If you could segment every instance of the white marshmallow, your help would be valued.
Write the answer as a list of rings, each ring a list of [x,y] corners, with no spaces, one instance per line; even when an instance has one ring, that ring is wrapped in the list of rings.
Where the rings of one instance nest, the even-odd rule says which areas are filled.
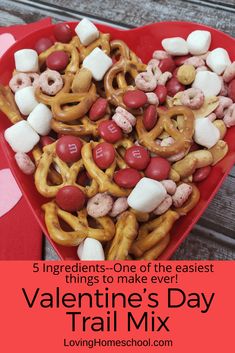
[[[193,81],[192,87],[201,89],[204,93],[205,97],[216,96],[220,93],[222,86],[222,82],[220,78],[216,73],[208,71],[198,71],[195,78],[194,83]]]
[[[187,42],[189,51],[192,55],[201,55],[207,52],[210,46],[211,42],[211,33],[208,31],[200,30],[196,30],[192,32],[191,32],[187,38]]]
[[[98,81],[102,80],[104,76],[107,71],[112,65],[112,59],[107,55],[99,48],[97,47],[84,59],[83,63],[83,67],[84,67],[90,70],[94,79]]]
[[[20,111],[23,115],[29,115],[38,104],[39,104],[35,97],[34,89],[32,86],[28,86],[19,90],[15,93],[15,101]]]
[[[144,177],[137,183],[135,187],[131,192],[127,200],[129,206],[138,211],[143,212],[150,212],[157,208],[167,195],[166,189],[164,187],[161,183],[155,180],[148,178]]]
[[[5,138],[15,153],[16,152],[22,152],[27,153],[32,150],[34,146],[38,143],[40,138],[38,134],[32,128],[27,121],[23,120],[19,122],[18,122],[7,129],[5,130],[4,135]]]
[[[97,28],[92,22],[85,18],[84,19],[80,21],[78,25],[76,26],[75,31],[79,38],[82,44],[86,46],[93,42],[95,40],[99,37],[99,32]]]
[[[219,75],[223,73],[225,70],[227,66],[231,64],[231,61],[229,57],[228,53],[225,49],[221,48],[216,48],[209,53],[206,60],[207,66],[213,71]]]
[[[38,55],[36,51],[32,49],[24,49],[17,51],[14,53],[15,63],[16,70],[22,72],[37,72],[39,68],[38,61]]]
[[[98,240],[91,238],[87,238],[78,246],[77,253],[77,254],[80,260],[85,260],[89,261],[93,260],[96,261],[101,261],[105,259],[104,253],[102,245]]]
[[[51,129],[51,125],[52,113],[51,111],[45,104],[39,103],[33,110],[30,114],[27,119],[28,122],[35,131],[39,134],[43,136],[47,135]]]
[[[167,38],[162,40],[162,45],[165,51],[171,55],[175,55],[176,56],[180,55],[184,55],[188,54],[188,47],[187,43],[183,38],[179,37],[174,37],[172,38]]]
[[[218,141],[220,138],[220,132],[218,128],[212,123],[210,119],[206,118],[199,118],[195,120],[195,122],[194,141],[202,146],[209,148],[213,147]]]

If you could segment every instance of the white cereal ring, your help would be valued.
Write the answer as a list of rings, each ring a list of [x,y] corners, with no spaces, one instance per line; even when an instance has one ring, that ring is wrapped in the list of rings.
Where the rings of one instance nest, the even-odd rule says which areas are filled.
[[[148,101],[148,103],[152,105],[156,105],[158,106],[159,104],[159,100],[157,95],[153,92],[150,92],[146,93],[146,94]]]
[[[94,197],[90,198],[87,204],[87,211],[88,215],[94,218],[97,218],[102,217],[106,215],[111,211],[113,204],[113,200],[111,196],[106,193],[97,193]]]
[[[209,114],[206,118],[207,118],[212,122],[216,120],[217,118],[216,114],[214,113]]]
[[[112,217],[116,217],[117,216],[126,210],[129,206],[127,202],[127,198],[125,197],[119,197],[114,201],[112,209],[110,213],[108,214]]]
[[[135,83],[137,88],[145,92],[150,92],[154,90],[157,86],[157,79],[155,75],[152,71],[152,70],[147,67],[147,71],[146,72],[142,72],[137,75],[135,79]]]
[[[223,119],[223,120],[225,124],[228,128],[235,125],[235,103],[231,105],[227,110]]]
[[[161,183],[165,188],[168,194],[173,195],[175,192],[177,187],[176,183],[172,180],[171,179],[167,179],[162,181],[161,182]]]
[[[129,112],[125,109],[119,106],[118,106],[115,111],[115,112],[120,114],[124,116],[130,123],[133,126],[135,126],[136,122],[136,117]]]
[[[161,60],[171,57],[171,55],[165,51],[163,50],[155,50],[153,53],[152,57],[155,59],[160,60]]]
[[[9,86],[14,93],[18,91],[18,90],[26,87],[31,86],[31,81],[27,74],[23,73],[19,73],[15,75],[10,79]]]
[[[35,166],[31,159],[30,158],[26,153],[22,152],[17,152],[15,155],[15,159],[18,166],[23,173],[28,175],[33,174],[35,170]]]
[[[172,73],[167,71],[163,73],[162,73],[158,80],[158,85],[162,85],[165,86],[167,81],[172,78]]]
[[[185,64],[191,65],[195,67],[196,68],[200,67],[205,66],[205,62],[201,57],[197,56],[192,56],[194,57],[191,57],[187,59],[186,60],[184,63]]]
[[[216,117],[222,119],[224,117],[226,109],[228,109],[233,103],[232,99],[223,96],[219,96],[219,104],[217,108],[216,108],[214,112],[216,115]]]
[[[180,152],[167,158],[168,161],[171,162],[175,162],[182,159],[185,155],[185,152],[183,151]],[[161,141],[160,145],[163,146],[168,146],[172,145],[175,141],[175,139],[171,137],[167,137],[162,140]]]
[[[63,86],[63,80],[61,76],[57,71],[48,69],[42,73],[39,78],[39,83],[40,87],[44,93],[48,95],[53,96],[61,90]]]
[[[228,83],[233,79],[235,78],[235,62],[233,62],[233,63],[227,66],[222,77],[223,77],[223,80],[227,83]]]
[[[38,86],[39,88],[39,74],[35,73],[27,73],[27,75],[30,79],[31,80],[31,84],[34,88],[35,90]]]
[[[153,212],[155,215],[161,215],[165,213],[172,205],[172,197],[169,195],[166,196],[166,197],[160,204]]]
[[[173,203],[173,205],[177,208],[181,207],[188,199],[192,192],[192,186],[188,184],[184,183],[182,183],[182,184],[178,186],[175,193],[172,197]]]
[[[128,119],[121,114],[120,113],[116,113],[112,116],[112,120],[123,130],[123,132],[127,134],[131,132],[132,130],[132,126]]]
[[[220,76],[221,81],[222,85],[221,90],[219,94],[221,96],[226,96],[224,97],[228,96],[228,84],[225,82],[224,81],[222,77]]]
[[[190,88],[184,91],[183,92],[180,99],[182,104],[190,108],[191,109],[199,109],[203,105],[205,97],[201,89],[197,88]]]
[[[162,73],[159,67],[159,65],[160,61],[155,59],[152,59],[148,62],[147,67],[147,71],[151,71],[152,74],[158,79],[161,75]]]

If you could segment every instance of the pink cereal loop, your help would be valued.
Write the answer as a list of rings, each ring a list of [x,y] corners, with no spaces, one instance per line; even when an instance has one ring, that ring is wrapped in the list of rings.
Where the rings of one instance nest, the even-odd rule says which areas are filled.
[[[165,86],[167,81],[172,78],[172,73],[167,71],[163,73],[162,73],[158,80],[158,85],[162,85]]]
[[[167,211],[172,205],[172,197],[169,195],[166,196],[166,197],[161,203],[153,212],[155,215],[161,215]]]
[[[159,100],[157,96],[154,92],[150,92],[146,93],[146,94],[148,101],[149,104],[158,106],[159,104]]]
[[[155,50],[153,53],[152,57],[155,59],[160,60],[162,60],[170,57],[172,56],[163,50]]]
[[[112,217],[115,217],[119,215],[126,210],[129,206],[127,202],[127,198],[125,197],[119,197],[114,201],[112,209],[110,213],[108,214]]]
[[[160,61],[155,59],[151,59],[148,63],[147,65],[147,69],[148,73],[149,71],[158,79],[162,73],[159,67],[159,65]]]
[[[119,113],[115,113],[112,117],[112,119],[123,131],[123,132],[127,134],[131,132],[132,130],[132,126],[128,119],[126,117]]]
[[[201,90],[197,88],[190,88],[184,91],[183,92],[180,99],[182,104],[192,109],[199,109],[203,105],[204,101],[205,98],[203,93],[202,90]]]
[[[200,57],[195,56],[191,57],[187,59],[186,60],[184,63],[185,64],[194,66],[196,68],[200,67],[205,66],[205,61]]]
[[[196,72],[203,71],[209,71],[207,67],[208,66],[201,66],[196,68]]]
[[[135,126],[136,122],[136,119],[134,115],[133,115],[125,109],[119,106],[118,106],[115,111],[115,112],[120,114],[124,116],[130,123],[133,126]]]
[[[35,166],[31,159],[30,158],[26,153],[21,152],[17,152],[15,155],[15,159],[17,164],[19,168],[23,173],[28,175],[33,174],[35,170]]]
[[[222,77],[223,77],[223,80],[227,83],[228,83],[235,78],[235,60],[233,63],[227,66]]]
[[[166,179],[166,180],[161,181],[161,183],[165,188],[168,194],[173,195],[175,192],[177,187],[175,182],[174,181],[170,179]]]
[[[212,122],[216,120],[217,118],[216,114],[214,113],[212,113],[207,116],[205,117],[207,118]]]
[[[39,83],[40,87],[44,93],[50,95],[50,96],[54,96],[56,94],[62,89],[63,85],[63,80],[61,76],[57,71],[48,69],[42,73],[39,78]],[[52,81],[52,85],[51,83]]]
[[[177,208],[181,207],[188,199],[192,192],[192,186],[185,183],[182,183],[182,184],[178,186],[175,193],[172,197],[173,203],[173,205]]]
[[[147,71],[146,72],[142,72],[137,75],[135,79],[135,83],[138,89],[139,89],[145,92],[150,92],[154,90],[156,88],[157,84],[157,79],[156,77],[150,68],[147,67]]]
[[[167,158],[168,161],[171,162],[175,162],[182,159],[185,155],[185,151],[182,151],[178,153]],[[171,137],[166,137],[168,138],[164,138],[161,142],[160,145],[163,146],[168,146],[172,145],[175,141],[175,139]]]
[[[218,97],[219,101],[219,104],[217,108],[215,109],[214,113],[215,113],[217,118],[222,119],[224,117],[226,109],[230,107],[233,103],[232,99],[231,99],[227,97],[220,96]]]
[[[225,113],[223,120],[225,124],[228,128],[235,125],[235,103],[233,104],[229,107]]]
[[[225,82],[224,81],[222,77],[220,75],[219,77],[221,80],[222,85],[221,90],[219,94],[221,96],[226,96],[224,97],[228,96],[228,84]]]
[[[106,193],[97,193],[96,195],[88,200],[87,207],[87,212],[89,216],[96,218],[102,217],[106,215],[111,211],[113,204],[113,200],[111,196]]]
[[[31,86],[31,81],[27,74],[23,73],[19,73],[15,75],[10,79],[9,86],[14,93],[18,91],[18,90],[26,87]]]
[[[27,75],[30,79],[31,80],[31,84],[34,88],[35,89],[39,87],[39,74],[35,73],[27,73]]]

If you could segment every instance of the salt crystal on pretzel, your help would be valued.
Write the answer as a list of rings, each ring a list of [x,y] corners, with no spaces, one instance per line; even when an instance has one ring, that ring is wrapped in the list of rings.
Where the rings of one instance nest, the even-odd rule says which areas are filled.
[[[97,81],[98,81],[102,80],[105,74],[112,65],[112,59],[101,50],[101,49],[97,47],[84,59],[83,63],[83,67],[91,71],[93,78]]]
[[[81,42],[84,46],[87,46],[99,37],[99,32],[96,26],[90,21],[86,18],[84,18],[84,19],[80,21],[78,25],[76,26],[75,31],[79,38]]]
[[[190,54],[197,55],[199,55],[203,54],[207,52],[210,46],[211,42],[211,34],[209,31],[199,30],[195,30],[189,34],[187,38],[187,42]]]
[[[221,90],[222,86],[222,83],[220,78],[216,73],[208,71],[198,71],[196,75],[195,79],[192,85],[193,88],[197,88],[201,89],[205,96],[205,97],[216,96],[218,95]]]
[[[39,68],[38,61],[38,55],[36,51],[32,49],[21,49],[23,50],[19,50],[14,53],[15,65],[17,71],[22,72],[37,72]]]
[[[159,182],[155,180],[148,178],[144,177],[137,183],[135,187],[131,192],[127,200],[129,206],[138,211],[143,212],[151,212],[158,207],[165,198],[167,194],[165,187]]]
[[[31,126],[39,135],[46,136],[49,132],[51,129],[51,125],[52,113],[50,109],[44,104],[43,103],[39,103],[33,110],[29,115],[27,119],[28,122]]]
[[[93,261],[101,261],[105,259],[104,254],[103,248],[101,243],[97,240],[92,238],[87,238],[78,246],[77,253],[77,254],[80,260]]]
[[[195,124],[194,141],[200,145],[205,147],[210,148],[216,144],[220,138],[220,132],[218,128],[207,118],[200,118],[195,120]]]
[[[29,115],[33,110],[39,103],[35,98],[34,89],[32,86],[28,86],[19,90],[15,93],[15,101],[20,111],[23,115]]]
[[[221,48],[217,48],[213,50],[212,50],[207,57],[206,62],[207,66],[213,71],[219,75],[223,73],[225,70],[227,66],[231,64],[231,61],[229,57],[228,53],[225,49]]]
[[[27,121],[23,120],[19,122],[18,122],[7,129],[5,131],[4,136],[6,140],[9,144],[15,153],[16,152],[24,152],[26,153],[32,150],[35,145],[39,142],[40,137],[30,125]]]
[[[168,54],[175,55],[175,56],[184,55],[188,54],[188,47],[187,43],[183,38],[179,37],[174,37],[170,38],[166,38],[162,40],[162,45],[165,50]]]

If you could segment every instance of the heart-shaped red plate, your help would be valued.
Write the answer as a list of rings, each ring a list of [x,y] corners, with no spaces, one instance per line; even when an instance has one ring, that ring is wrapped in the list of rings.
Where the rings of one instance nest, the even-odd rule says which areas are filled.
[[[121,30],[103,25],[96,25],[103,32],[110,33],[112,39],[120,39],[126,42],[129,47],[146,63],[152,56],[153,51],[157,49],[161,49],[161,43],[162,39],[176,36],[186,38],[191,31],[198,29],[210,30],[212,37],[211,48],[221,47],[225,48],[228,52],[232,61],[235,60],[235,40],[231,37],[217,30],[202,25],[186,22],[161,22],[130,30]],[[171,232],[171,240],[170,244],[160,258],[168,260],[190,231],[208,205],[211,200],[218,190],[224,179],[235,162],[235,127],[229,129],[225,139],[229,146],[229,152],[226,157],[215,166],[209,176],[206,180],[198,184],[201,194],[200,200],[196,207],[186,216],[179,219],[175,225]],[[50,238],[47,232],[44,221],[44,216],[41,210],[41,206],[46,200],[38,194],[34,185],[33,177],[24,175],[18,168],[14,159],[14,154],[11,149],[5,141],[3,135],[5,129],[11,125],[8,120],[2,113],[0,116],[0,142],[1,148],[6,155],[11,169],[15,176],[28,202],[44,233]],[[53,36],[53,24],[51,26],[38,30],[14,44],[5,54],[1,59],[0,72],[0,83],[7,85],[12,75],[14,68],[14,52],[20,49],[27,48],[33,48],[39,38]],[[51,242],[55,249],[62,259],[77,259],[76,248],[63,247]],[[70,27],[74,29],[77,23],[69,23]]]

